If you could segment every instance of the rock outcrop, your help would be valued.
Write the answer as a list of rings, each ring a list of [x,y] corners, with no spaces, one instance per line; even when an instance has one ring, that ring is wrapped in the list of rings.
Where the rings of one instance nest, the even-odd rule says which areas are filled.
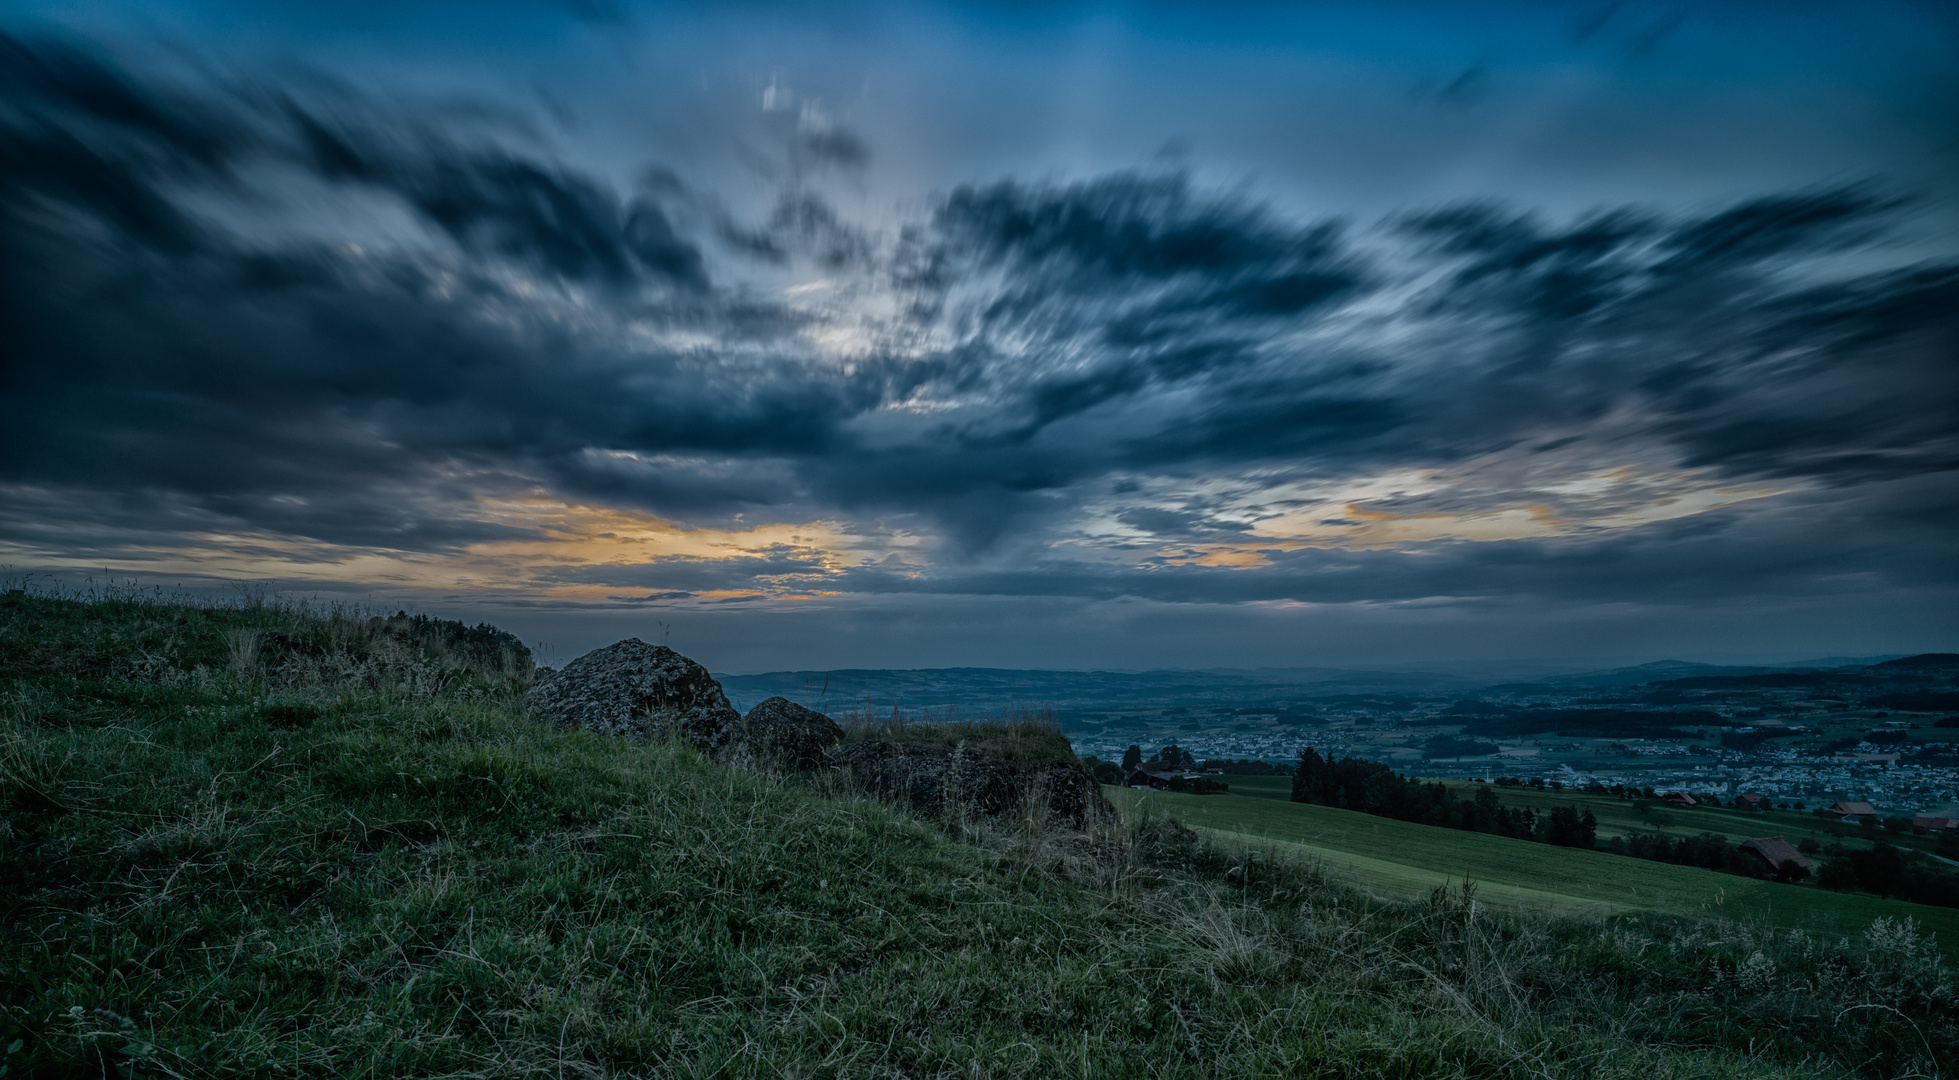
[[[963,748],[948,751],[938,746],[879,741],[840,744],[828,752],[828,761],[849,771],[859,785],[908,806],[915,813],[932,818],[993,817],[1030,810],[1048,823],[1076,829],[1110,808],[1096,781],[1076,763],[1020,764],[968,755]]]
[[[582,728],[608,734],[647,737],[681,734],[702,751],[718,754],[736,738],[743,719],[705,668],[667,647],[650,645],[634,638],[590,652],[566,664],[563,669],[535,680],[525,700],[530,714],[562,728]]]
[[[754,760],[782,768],[811,768],[825,764],[825,752],[842,739],[842,730],[830,717],[778,696],[769,698],[751,709],[743,719],[737,735],[740,750]]]
[[[859,786],[901,803],[922,816],[954,820],[1031,813],[1051,824],[1078,829],[1110,809],[1096,781],[1074,760],[1064,741],[1029,760],[1024,752],[957,743],[883,741],[841,742],[843,732],[831,718],[781,697],[769,698],[742,717],[704,667],[664,646],[628,639],[586,654],[535,681],[526,697],[529,713],[562,729],[580,728],[613,735],[640,737],[682,736],[699,749],[733,763],[789,769],[831,766],[847,770]]]

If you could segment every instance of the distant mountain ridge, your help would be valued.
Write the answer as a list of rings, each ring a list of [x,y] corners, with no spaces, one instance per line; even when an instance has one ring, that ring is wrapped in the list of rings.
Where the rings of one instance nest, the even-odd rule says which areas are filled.
[[[1430,695],[1474,688],[1479,681],[1425,673],[1365,671],[1330,668],[1236,670],[1072,671],[1029,669],[943,668],[935,669],[859,669],[771,672],[752,675],[716,675],[727,693],[738,701],[759,701],[770,696],[782,696],[814,708],[902,707],[909,710],[955,709],[989,712],[1012,705],[1048,705],[1065,708],[1237,703],[1280,691],[1344,694]]]
[[[810,670],[715,676],[739,707],[777,695],[823,711],[885,710],[895,706],[911,711],[948,711],[986,714],[1015,705],[1050,706],[1060,711],[1188,706],[1256,707],[1260,701],[1292,698],[1350,696],[1425,697],[1465,694],[1481,690],[1502,693],[1557,692],[1648,685],[1677,688],[1839,682],[1912,671],[1936,671],[1959,667],[1959,654],[1929,653],[1910,656],[1831,658],[1780,665],[1721,665],[1667,659],[1625,667],[1547,675],[1522,683],[1429,671],[1379,670],[1328,667],[1107,670],[1010,669],[980,667]],[[1852,659],[1853,663],[1825,666],[1834,659]]]

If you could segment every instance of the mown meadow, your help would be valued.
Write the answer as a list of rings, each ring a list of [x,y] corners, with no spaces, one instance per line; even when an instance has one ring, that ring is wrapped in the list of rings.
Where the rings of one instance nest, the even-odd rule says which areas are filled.
[[[1953,972],[1922,928],[1890,917],[1801,930],[1714,915],[1493,905],[1458,883],[1396,899],[1297,847],[1199,832],[1157,812],[1116,812],[1080,832],[1039,828],[1032,818],[925,822],[857,792],[832,771],[784,775],[733,768],[681,746],[554,730],[525,718],[520,701],[532,668],[520,645],[486,627],[258,602],[223,605],[128,593],[59,596],[24,588],[0,596],[0,1061],[6,1076],[901,1077],[1462,1076],[1603,1077],[1936,1076],[1959,1048]]]
[[[1796,930],[1853,933],[1879,918],[1906,920],[1932,935],[1949,955],[1959,954],[1959,910],[1769,881],[1591,851],[1418,824],[1315,805],[1233,794],[1200,796],[1118,789],[1109,792],[1122,806],[1161,813],[1201,830],[1295,844],[1325,862],[1358,870],[1365,883],[1386,895],[1410,896],[1450,881],[1476,881],[1486,900],[1523,905],[1553,905],[1686,916],[1707,916]]]

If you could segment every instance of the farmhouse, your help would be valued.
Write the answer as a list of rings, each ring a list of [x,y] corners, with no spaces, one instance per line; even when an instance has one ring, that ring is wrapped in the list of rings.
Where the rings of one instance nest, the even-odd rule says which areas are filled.
[[[1666,794],[1663,800],[1667,805],[1682,808],[1688,808],[1698,805],[1698,801],[1692,795],[1682,791],[1674,791]]]
[[[1159,788],[1167,787],[1167,777],[1160,773],[1149,771],[1139,766],[1130,770],[1124,782],[1126,786],[1137,788]]]
[[[1935,816],[1917,816],[1912,819],[1912,825],[1916,828],[1937,831],[1946,831],[1959,830],[1959,818]]]
[[[1740,808],[1759,811],[1769,809],[1771,805],[1770,801],[1757,794],[1745,793],[1736,797],[1735,805]]]
[[[1193,779],[1201,774],[1161,762],[1146,762],[1130,771],[1125,781],[1126,786],[1162,790],[1170,787],[1173,780]]]
[[[1875,821],[1879,813],[1869,802],[1838,802],[1823,811],[1824,816],[1835,817],[1850,823],[1860,823],[1864,821]]]
[[[1814,864],[1783,836],[1747,840],[1740,845],[1740,849],[1759,863],[1763,871],[1779,877],[1785,875],[1784,864],[1792,864],[1804,871],[1813,870]]]

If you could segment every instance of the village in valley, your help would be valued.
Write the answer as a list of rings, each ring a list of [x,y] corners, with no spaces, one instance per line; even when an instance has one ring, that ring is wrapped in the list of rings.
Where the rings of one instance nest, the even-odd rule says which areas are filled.
[[[1936,837],[1959,839],[1959,655],[1837,659],[1780,667],[1724,667],[1673,662],[1494,683],[1458,674],[1300,669],[1253,671],[1054,672],[971,669],[797,673],[722,677],[736,697],[780,693],[837,711],[848,701],[859,715],[978,716],[1013,704],[1042,703],[1102,782],[1129,789],[1290,797],[1291,774],[1302,753],[1377,763],[1403,777],[1443,785],[1466,800],[1485,787],[1546,813],[1561,798],[1610,796],[1622,812],[1607,815],[1606,833],[1721,831],[1735,843],[1733,855],[1777,874],[1786,862],[1810,872],[1824,846],[1862,837],[1864,845],[1901,838],[1933,860],[1959,855]]]
[[[1130,744],[1150,751],[1171,743],[1188,750],[1198,766],[1220,773],[1246,770],[1258,762],[1282,768],[1307,745],[1326,755],[1380,760],[1402,773],[1440,780],[1535,779],[1563,786],[1646,789],[1732,803],[1738,797],[1791,808],[1864,807],[1843,814],[1939,822],[1959,817],[1959,694],[1952,689],[1959,668],[1950,657],[1935,654],[1844,667],[1677,675],[1663,667],[1660,676],[1636,683],[1639,668],[1537,683],[1497,684],[1467,696],[1379,692],[1298,696],[1247,707],[1178,707],[1071,722],[1078,752],[1118,762]]]

